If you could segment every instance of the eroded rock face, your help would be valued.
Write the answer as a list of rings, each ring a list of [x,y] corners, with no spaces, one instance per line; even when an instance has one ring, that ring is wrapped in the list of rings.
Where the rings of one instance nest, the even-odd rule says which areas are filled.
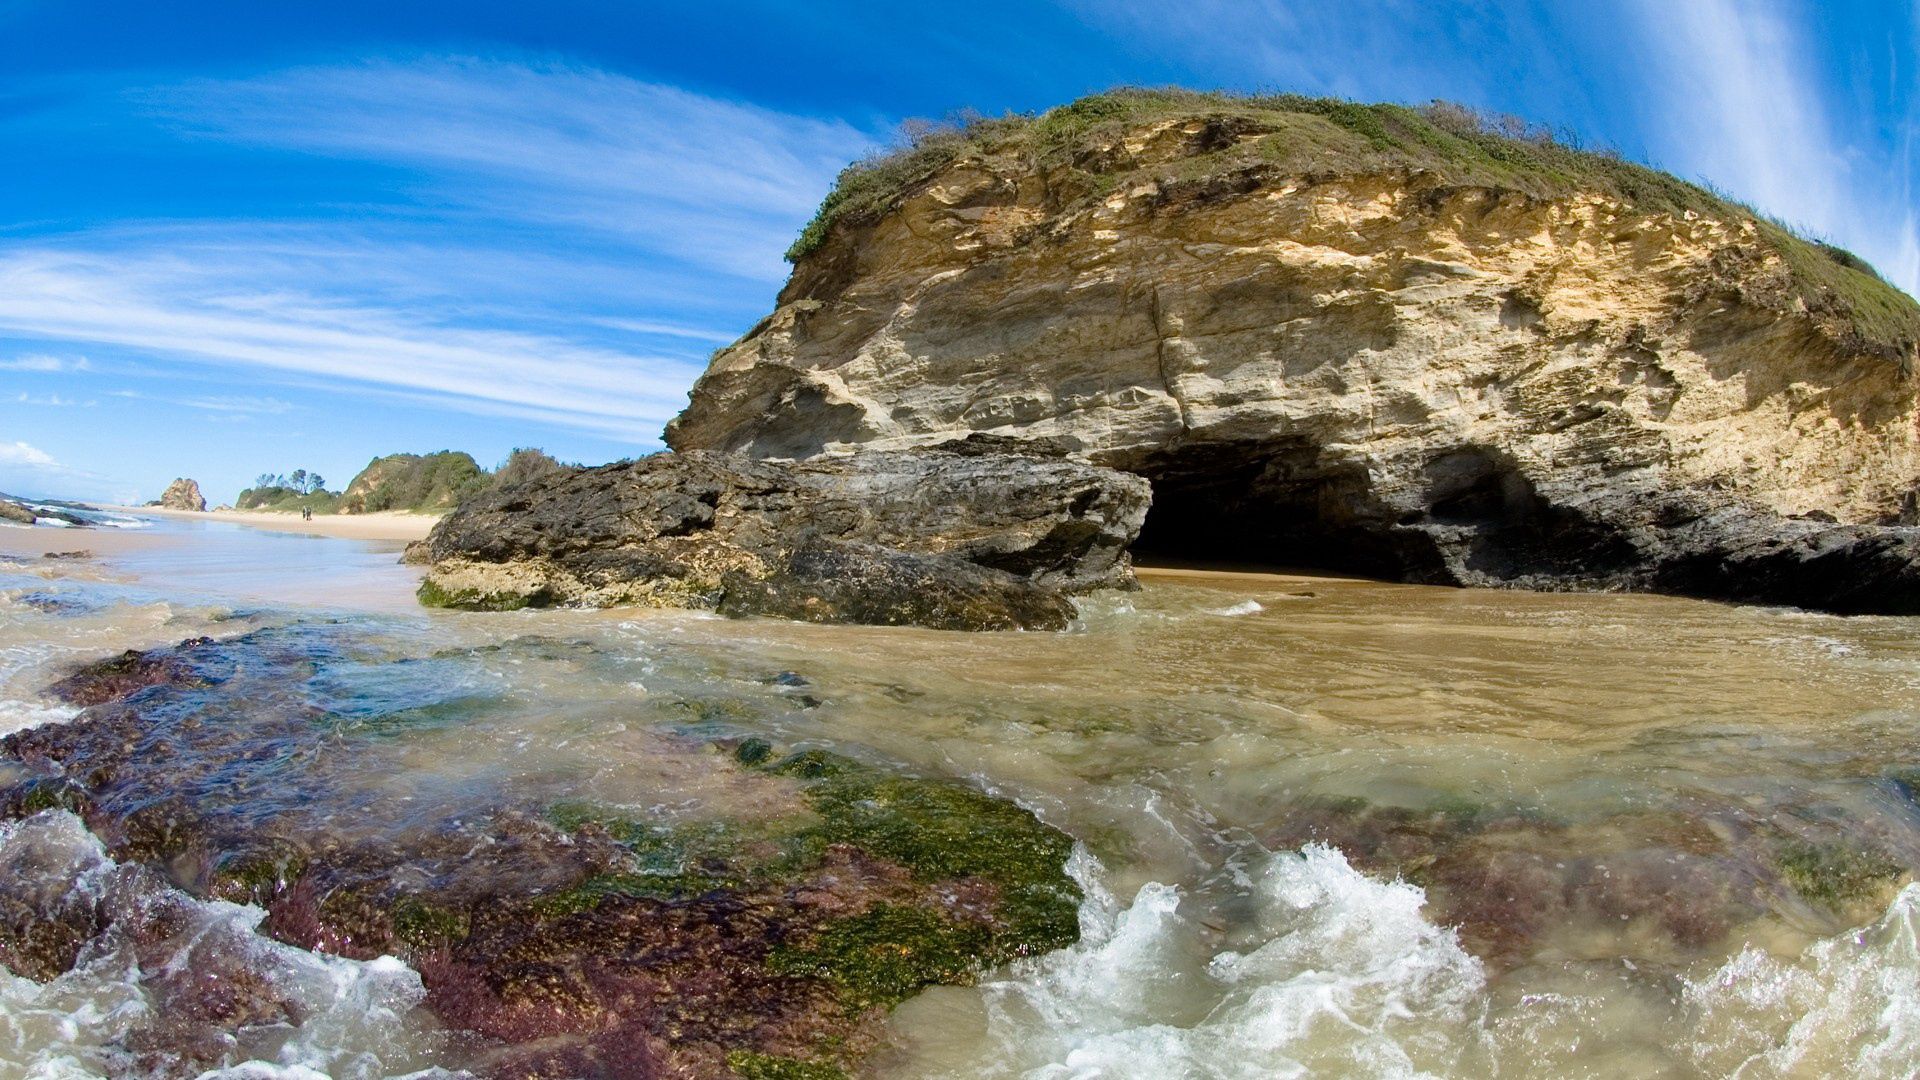
[[[199,512],[205,512],[208,506],[195,480],[184,478],[177,478],[167,488],[161,497],[159,503],[163,508]]]
[[[1127,551],[1147,511],[1148,486],[1136,477],[1064,459],[1011,453],[976,442],[946,450],[858,454],[792,463],[705,452],[666,454],[590,469],[563,470],[471,499],[436,525],[425,547],[432,566],[421,592],[426,603],[483,609],[572,604],[689,607],[808,620],[959,629],[1061,628],[1073,615],[1069,594],[1132,582]]]
[[[1870,346],[1787,293],[1781,256],[1747,227],[1711,218],[1647,213],[1600,195],[1542,199],[1400,171],[1309,176],[1245,168],[1223,176],[1206,171],[1222,143],[1265,136],[1200,118],[1134,127],[1101,152],[1132,169],[1125,185],[1095,197],[1063,167],[1043,172],[1021,155],[967,152],[913,186],[876,221],[838,226],[798,264],[772,315],[715,359],[666,435],[672,447],[797,457],[858,447],[918,447],[977,433],[1050,441],[1152,481],[1155,505],[1138,550],[1331,567],[1438,583],[1651,589],[1851,611],[1917,611],[1913,494],[1920,465],[1913,359]]]
[[[37,519],[36,514],[30,509],[20,504],[8,500],[0,499],[0,520],[25,525],[33,525]]]

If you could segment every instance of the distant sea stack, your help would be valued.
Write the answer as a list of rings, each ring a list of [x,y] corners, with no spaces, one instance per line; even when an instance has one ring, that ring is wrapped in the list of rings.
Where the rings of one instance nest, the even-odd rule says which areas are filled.
[[[930,136],[891,157],[850,167],[791,253],[795,269],[772,314],[714,359],[666,436],[671,447],[800,459],[858,449],[910,450],[979,434],[1053,446],[1149,481],[1154,501],[1135,551],[1355,571],[1414,582],[1660,591],[1851,612],[1920,613],[1915,361],[1920,307],[1847,252],[1805,240],[1698,187],[1617,158],[1494,131],[1467,110],[1128,90]]]
[[[166,509],[200,512],[206,512],[206,502],[196,481],[188,478],[177,478],[167,488],[157,504]]]

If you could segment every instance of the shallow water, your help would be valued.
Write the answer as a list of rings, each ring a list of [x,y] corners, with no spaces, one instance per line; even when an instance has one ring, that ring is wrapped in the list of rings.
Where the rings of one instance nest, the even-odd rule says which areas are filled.
[[[75,660],[202,635],[268,634],[312,666],[261,695],[332,718],[341,747],[233,798],[257,822],[296,818],[352,838],[429,832],[492,805],[584,799],[656,818],[754,819],[777,794],[713,782],[692,749],[708,739],[753,735],[966,781],[1018,801],[1082,842],[1074,870],[1087,889],[1079,946],[987,974],[978,987],[930,989],[897,1009],[872,1072],[888,1077],[1654,1076],[1906,1076],[1920,1069],[1920,888],[1906,885],[1919,861],[1920,638],[1905,619],[1850,619],[1659,598],[1475,592],[1284,576],[1148,574],[1142,591],[1092,598],[1071,633],[982,635],[801,625],[649,612],[428,613],[412,607],[392,546],[205,527],[182,544],[103,564],[0,564],[0,733],[72,715],[38,695]],[[301,1017],[324,1017],[338,995],[380,994],[386,1019],[257,1031],[235,1039],[224,1065],[390,1076],[464,1064],[460,1047],[417,1011],[404,967],[312,957],[255,935],[245,908],[178,899],[287,981]],[[56,983],[0,985],[0,1058],[26,1063],[17,1075],[124,1075],[155,1066],[117,1055],[137,1012],[166,1005],[165,987],[130,973],[109,944]],[[56,837],[85,865],[87,837]]]

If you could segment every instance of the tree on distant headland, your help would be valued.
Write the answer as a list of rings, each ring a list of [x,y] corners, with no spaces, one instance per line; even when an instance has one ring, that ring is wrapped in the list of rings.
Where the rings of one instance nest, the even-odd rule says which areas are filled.
[[[240,509],[277,509],[281,510],[308,509],[323,513],[331,511],[337,496],[325,490],[325,479],[320,473],[297,468],[290,474],[263,473],[257,477],[252,487],[241,492],[234,505]]]

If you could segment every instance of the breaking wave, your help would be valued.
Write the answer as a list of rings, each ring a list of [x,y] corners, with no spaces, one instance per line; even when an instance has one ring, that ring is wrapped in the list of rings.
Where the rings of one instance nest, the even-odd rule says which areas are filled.
[[[8,882],[9,924],[36,928],[30,940],[17,933],[7,942],[16,956],[58,954],[69,937],[78,946],[70,968],[41,982],[0,968],[0,1080],[79,1080],[98,1077],[198,1075],[204,1080],[429,1078],[453,1076],[432,1064],[441,1036],[418,1007],[424,995],[418,974],[390,956],[363,962],[314,954],[270,940],[256,932],[264,913],[258,908],[187,898],[142,868],[116,865],[76,816],[51,811],[0,827],[0,873]]]

